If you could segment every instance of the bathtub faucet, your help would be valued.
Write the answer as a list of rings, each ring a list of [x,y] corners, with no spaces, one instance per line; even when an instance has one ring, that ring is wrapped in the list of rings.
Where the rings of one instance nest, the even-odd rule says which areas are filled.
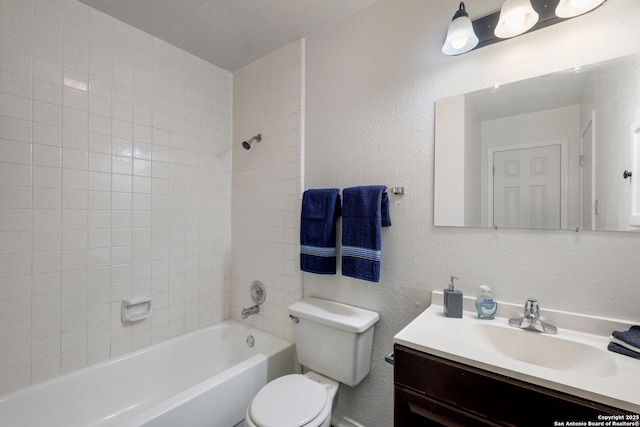
[[[243,308],[242,310],[241,317],[242,319],[246,319],[251,315],[259,313],[259,304],[258,306],[257,304],[253,306],[248,308]]]

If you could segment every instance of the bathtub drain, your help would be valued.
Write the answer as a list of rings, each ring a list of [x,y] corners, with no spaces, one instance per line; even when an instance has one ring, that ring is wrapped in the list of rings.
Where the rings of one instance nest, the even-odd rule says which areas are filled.
[[[255,342],[255,340],[253,336],[249,334],[246,340],[246,344],[247,342],[248,347],[252,348],[254,346]]]

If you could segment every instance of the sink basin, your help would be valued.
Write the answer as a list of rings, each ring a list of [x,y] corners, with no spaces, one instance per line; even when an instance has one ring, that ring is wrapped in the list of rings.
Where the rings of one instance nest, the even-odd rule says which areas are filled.
[[[607,350],[565,338],[561,335],[551,335],[489,323],[473,323],[466,326],[464,333],[468,341],[478,347],[511,359],[545,368],[583,375],[602,377],[612,376],[617,373],[616,364]]]

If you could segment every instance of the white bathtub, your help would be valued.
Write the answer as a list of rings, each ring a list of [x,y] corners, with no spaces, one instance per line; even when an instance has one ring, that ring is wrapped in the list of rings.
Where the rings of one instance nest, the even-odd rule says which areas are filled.
[[[0,397],[0,426],[31,427],[117,426],[122,427],[144,426],[155,427],[231,427],[242,422],[247,405],[256,392],[271,379],[290,373],[292,369],[292,343],[234,321],[227,321],[154,345],[136,352],[37,384],[11,394]],[[255,344],[251,349],[246,342],[249,335],[254,336]]]

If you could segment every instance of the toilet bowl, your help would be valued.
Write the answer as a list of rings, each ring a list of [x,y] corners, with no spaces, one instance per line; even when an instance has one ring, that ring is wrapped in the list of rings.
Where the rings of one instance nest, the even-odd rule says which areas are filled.
[[[330,427],[331,415],[335,403],[339,385],[357,386],[370,371],[370,366],[374,325],[379,319],[378,313],[336,302],[312,297],[305,297],[287,307],[293,324],[293,331],[298,362],[308,370],[305,375],[297,374],[287,375],[276,379],[265,385],[254,397],[247,408],[245,416],[245,427]]]
[[[316,373],[311,371],[303,375],[293,374],[284,376],[270,382],[256,394],[247,408],[245,418],[245,427],[329,427],[330,425],[333,403],[339,387],[339,383]]]

